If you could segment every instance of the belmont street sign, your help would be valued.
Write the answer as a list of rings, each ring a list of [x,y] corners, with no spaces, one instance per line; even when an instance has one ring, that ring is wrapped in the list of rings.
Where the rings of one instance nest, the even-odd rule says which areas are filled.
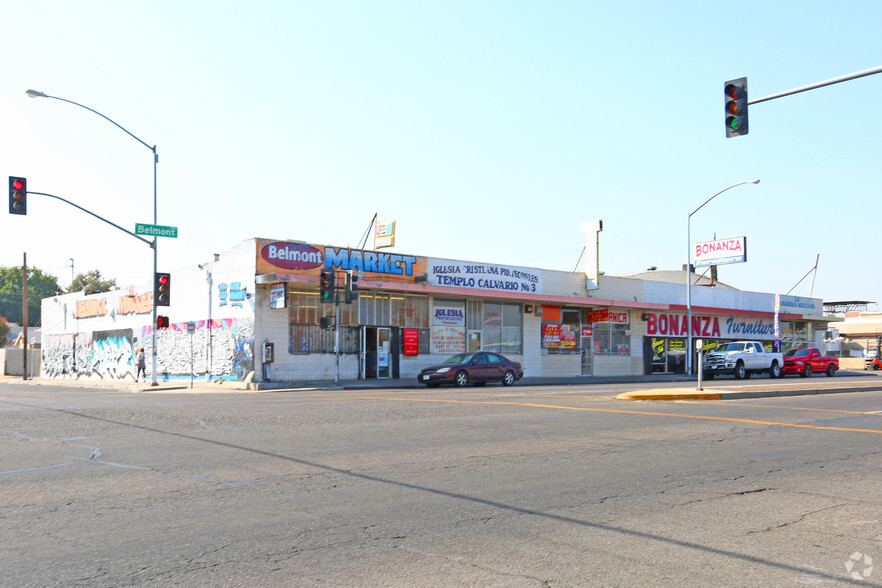
[[[136,223],[135,228],[135,234],[140,235],[176,238],[178,237],[178,227],[173,227],[156,225]]]

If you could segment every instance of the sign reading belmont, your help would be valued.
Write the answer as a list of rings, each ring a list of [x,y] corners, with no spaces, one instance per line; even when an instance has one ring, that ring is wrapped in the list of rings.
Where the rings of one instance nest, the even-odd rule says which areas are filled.
[[[178,238],[178,228],[176,227],[156,225],[136,223],[135,228],[135,235],[160,236],[174,238]]]

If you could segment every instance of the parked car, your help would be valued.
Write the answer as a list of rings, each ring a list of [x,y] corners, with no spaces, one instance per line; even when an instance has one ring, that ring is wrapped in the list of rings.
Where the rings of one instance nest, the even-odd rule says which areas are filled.
[[[737,379],[746,379],[755,373],[766,373],[772,378],[780,377],[782,373],[783,357],[781,353],[765,351],[763,344],[757,341],[735,341],[724,344],[705,355],[702,368],[704,379],[711,380],[719,374],[732,374]]]
[[[521,364],[510,360],[501,355],[490,352],[471,352],[454,355],[441,364],[428,367],[421,370],[418,376],[418,381],[430,387],[436,387],[446,383],[460,387],[470,384],[481,385],[493,381],[499,381],[506,386],[510,386],[523,377],[523,370]]]
[[[830,377],[834,376],[839,367],[839,361],[837,357],[823,356],[817,348],[801,348],[799,349],[792,349],[785,353],[784,358],[784,365],[782,369],[782,375],[791,374],[798,374],[803,377],[809,377],[815,372],[819,373],[823,372]]]

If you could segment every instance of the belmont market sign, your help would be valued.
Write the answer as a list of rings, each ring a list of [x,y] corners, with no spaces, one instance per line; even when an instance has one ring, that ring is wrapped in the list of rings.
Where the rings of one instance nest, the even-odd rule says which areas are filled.
[[[722,339],[744,339],[775,340],[774,318],[765,318],[748,318],[732,316],[709,316],[692,314],[692,336]],[[687,337],[688,315],[645,313],[646,321],[646,335],[660,337]]]

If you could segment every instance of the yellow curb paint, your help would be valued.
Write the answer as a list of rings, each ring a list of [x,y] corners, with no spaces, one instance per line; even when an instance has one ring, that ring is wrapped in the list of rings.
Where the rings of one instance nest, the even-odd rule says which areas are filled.
[[[721,396],[719,393],[692,391],[673,391],[669,390],[659,391],[650,390],[646,391],[623,393],[616,396],[616,398],[626,400],[655,400],[660,401],[669,400],[721,400]]]

